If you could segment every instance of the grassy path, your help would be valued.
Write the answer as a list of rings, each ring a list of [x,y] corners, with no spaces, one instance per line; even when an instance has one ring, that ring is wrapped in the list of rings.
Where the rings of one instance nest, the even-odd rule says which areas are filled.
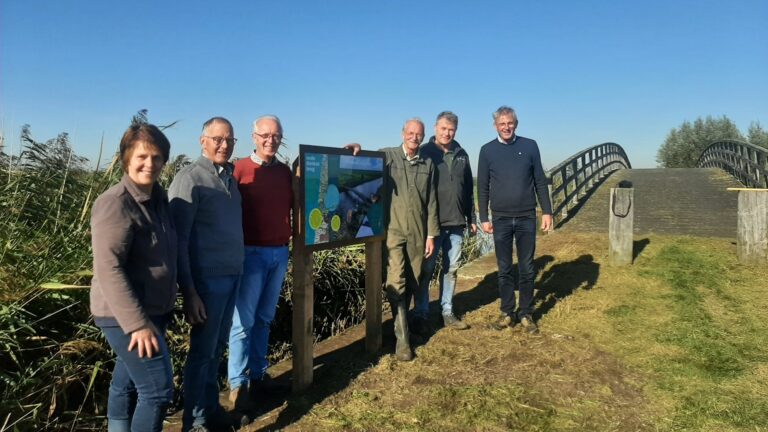
[[[286,403],[260,407],[261,418],[241,430],[304,430],[524,431],[766,431],[768,425],[768,268],[741,267],[735,260],[735,246],[729,240],[682,237],[650,237],[638,240],[639,254],[633,267],[607,266],[606,237],[596,234],[575,234],[563,231],[541,238],[538,247],[537,312],[542,331],[539,336],[529,336],[516,329],[493,331],[486,324],[497,312],[494,257],[479,259],[461,270],[456,305],[472,328],[466,331],[439,330],[416,350],[417,357],[412,363],[397,363],[389,354],[369,359],[351,347],[340,349],[341,355],[320,360],[313,391],[289,397]],[[391,335],[385,335],[385,344],[391,354]]]

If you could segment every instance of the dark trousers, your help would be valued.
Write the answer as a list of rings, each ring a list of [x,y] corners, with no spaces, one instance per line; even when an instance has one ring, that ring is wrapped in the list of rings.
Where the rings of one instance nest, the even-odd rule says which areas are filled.
[[[160,350],[151,357],[138,358],[138,348],[128,351],[131,336],[125,334],[119,326],[105,326],[101,328],[110,346],[117,356],[110,386],[107,410],[109,432],[148,431],[161,431],[167,408],[172,401],[173,395],[172,369],[170,355],[165,339],[165,328],[169,317],[151,317],[152,321],[161,334],[157,336]]]
[[[493,236],[498,268],[498,285],[501,302],[501,311],[514,318],[516,300],[514,291],[515,285],[512,254],[514,245],[517,251],[518,263],[518,282],[520,297],[517,318],[532,314],[535,270],[533,261],[536,241],[536,217],[497,217],[492,220],[493,226]]]

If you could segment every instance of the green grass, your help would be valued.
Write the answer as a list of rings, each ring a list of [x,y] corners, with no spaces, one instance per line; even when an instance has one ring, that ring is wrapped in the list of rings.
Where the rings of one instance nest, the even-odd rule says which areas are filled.
[[[607,240],[601,235],[559,233],[544,237],[537,247],[538,254],[557,257],[541,271],[539,286],[560,294],[541,320],[542,336],[530,339],[520,331],[496,332],[487,329],[486,321],[495,315],[499,303],[481,304],[463,317],[473,327],[465,332],[440,332],[418,349],[416,361],[401,365],[385,357],[338,394],[319,403],[290,430],[392,430],[693,431],[768,431],[768,284],[768,268],[742,266],[736,261],[735,246],[724,240],[680,237],[652,237],[633,266],[607,266]],[[599,275],[592,289],[573,288],[586,278],[586,273]],[[579,259],[586,254],[594,256],[594,262]],[[475,289],[496,289],[491,281],[487,287]]]
[[[548,408],[538,408],[540,402],[530,400],[524,389],[518,386],[443,386],[426,387],[420,392],[418,399],[403,407],[386,406],[380,409],[365,409],[377,405],[383,397],[375,391],[357,390],[352,392],[348,406],[343,409],[330,409],[320,408],[313,414],[323,429],[372,431],[383,430],[430,431],[463,431],[467,430],[506,431],[513,430],[546,431],[551,429],[555,410]]]
[[[606,309],[605,315],[615,332],[626,338],[621,349],[623,356],[633,352],[639,356],[626,359],[652,374],[652,394],[657,397],[669,412],[663,430],[763,430],[768,424],[767,382],[761,368],[768,360],[768,325],[766,325],[764,271],[739,265],[735,260],[735,250],[722,242],[688,238],[679,238],[665,242],[658,250],[639,260],[636,272],[641,279],[633,283],[633,289],[621,303]],[[658,354],[647,356],[648,349]]]

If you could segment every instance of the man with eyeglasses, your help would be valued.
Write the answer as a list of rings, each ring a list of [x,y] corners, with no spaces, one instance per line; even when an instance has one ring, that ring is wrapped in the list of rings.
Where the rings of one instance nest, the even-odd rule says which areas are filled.
[[[434,252],[434,238],[440,234],[437,212],[437,202],[435,186],[435,168],[431,159],[423,157],[420,153],[420,146],[424,138],[424,124],[419,118],[413,118],[406,121],[402,129],[402,145],[380,149],[385,155],[385,188],[384,193],[387,261],[385,292],[392,309],[396,341],[395,358],[399,361],[411,361],[413,357],[409,339],[410,335],[406,313],[409,298],[418,288],[424,260],[429,258]],[[356,153],[360,150],[360,145],[356,143],[344,146]]]
[[[243,268],[244,255],[242,221],[241,195],[233,176],[233,166],[229,163],[236,141],[231,123],[223,117],[214,117],[204,123],[200,142],[203,156],[178,172],[169,188],[170,209],[176,226],[178,238],[178,283],[184,298],[184,307],[187,319],[192,326],[189,350],[183,376],[184,398],[183,431],[201,432],[229,425],[228,417],[219,405],[218,366],[231,324],[235,300]]]
[[[266,372],[269,365],[267,358],[270,326],[274,318],[288,263],[289,253],[288,244],[292,235],[290,217],[293,202],[292,175],[288,166],[278,160],[276,156],[282,141],[283,131],[280,121],[276,116],[266,115],[254,120],[252,137],[256,147],[249,157],[238,160],[235,164],[234,175],[243,199],[243,225],[245,248],[245,264],[235,308],[232,327],[229,336],[228,378],[230,390],[229,399],[238,411],[246,410],[251,396],[260,393],[286,392],[289,386],[273,382]]]
[[[502,106],[493,113],[494,126],[498,134],[496,138],[482,146],[479,156],[478,169],[478,199],[481,227],[484,232],[493,234],[498,270],[498,286],[501,303],[501,314],[490,324],[498,330],[513,327],[518,321],[528,334],[538,333],[538,327],[532,317],[535,269],[533,262],[536,238],[536,217],[537,197],[542,210],[541,230],[547,231],[552,228],[552,209],[548,191],[548,181],[543,170],[538,146],[535,140],[515,135],[518,119],[515,111],[507,106]],[[517,251],[518,263],[519,297],[518,308],[515,312],[515,283],[512,258],[513,244]],[[492,211],[492,220],[489,220],[488,209]]]

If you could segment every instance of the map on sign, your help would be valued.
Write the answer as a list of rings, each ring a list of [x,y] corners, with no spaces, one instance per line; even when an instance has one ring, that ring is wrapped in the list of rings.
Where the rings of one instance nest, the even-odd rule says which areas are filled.
[[[375,152],[365,152],[361,155],[351,156],[348,151],[312,146],[301,146],[303,169],[305,228],[305,245],[319,245],[343,241],[348,242],[384,234],[383,217],[384,207],[383,198],[384,162],[383,155]]]

